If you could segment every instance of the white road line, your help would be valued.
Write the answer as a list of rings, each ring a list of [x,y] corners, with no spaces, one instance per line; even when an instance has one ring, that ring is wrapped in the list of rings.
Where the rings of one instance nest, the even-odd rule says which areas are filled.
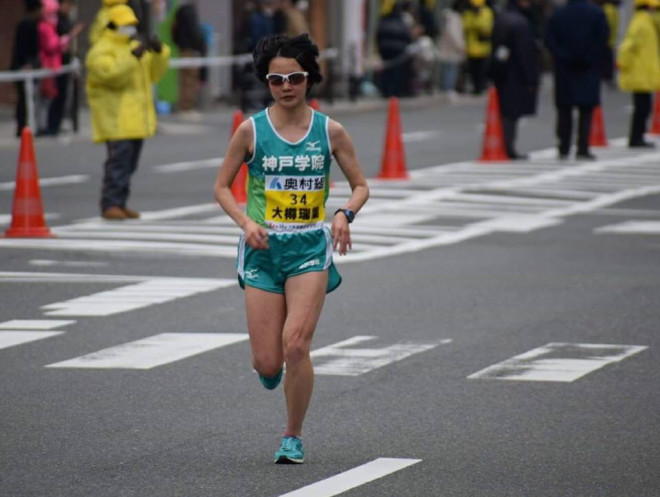
[[[644,346],[637,346],[602,344],[550,343],[489,367],[469,376],[468,379],[484,379],[530,381],[563,382],[572,382],[609,364],[621,361],[648,348]]]
[[[109,369],[132,369],[145,370],[184,359],[211,350],[247,340],[249,335],[245,334],[180,333],[163,333],[132,342],[101,350],[97,352],[45,366],[49,368]]]
[[[0,332],[0,349],[7,348],[22,344],[44,339],[62,334],[64,332],[40,331],[4,330]]]
[[[212,244],[227,244],[235,246],[238,242],[238,236],[234,235],[225,236],[221,235],[210,235],[186,233],[154,232],[147,232],[138,227],[132,230],[128,230],[126,225],[123,231],[115,230],[108,231],[100,230],[84,230],[84,236],[93,239],[112,239],[119,240],[124,239],[154,241],[178,241],[201,242]],[[57,236],[66,237],[70,235],[70,230],[54,229],[52,230]],[[78,232],[73,234],[74,237],[80,237],[81,233]]]
[[[12,320],[0,323],[0,330],[8,329],[13,330],[50,330],[72,324],[77,322],[74,320]]]
[[[218,169],[223,160],[223,157],[222,157],[208,159],[195,161],[187,161],[153,166],[151,169],[158,173],[172,173],[211,168]]]
[[[90,180],[90,175],[83,175],[77,174],[75,175],[70,175],[58,177],[42,178],[39,181],[40,187],[44,187],[66,185],[86,183]],[[15,189],[16,184],[13,182],[4,182],[0,183],[0,191],[9,191]]]
[[[627,221],[627,222],[596,228],[595,233],[628,234],[660,235],[660,221]]]
[[[402,342],[380,348],[349,348],[378,338],[373,336],[356,336],[349,339],[312,351],[311,355],[314,360],[315,374],[320,375],[347,376],[359,376],[392,363],[402,360],[412,355],[430,350],[440,345],[451,343],[452,339],[447,339],[434,343]]]
[[[96,293],[91,295],[42,306],[47,316],[107,316],[134,310],[198,294],[232,286],[237,284],[236,280],[222,279],[211,279],[161,278],[146,281],[112,290]]]
[[[406,468],[422,461],[420,459],[378,458],[373,461],[326,479],[285,494],[280,495],[280,497],[332,497],[340,494],[352,489]]]
[[[164,242],[144,242],[125,240],[106,241],[102,240],[92,240],[83,238],[77,239],[37,239],[4,239],[0,238],[0,247],[8,247],[28,249],[57,250],[77,250],[89,252],[115,252],[124,254],[128,252],[159,254],[167,254],[183,256],[236,257],[236,247],[202,244]],[[79,235],[84,237],[84,232]]]
[[[220,206],[216,203],[206,203],[155,211],[142,211],[140,221],[124,221],[125,224],[138,224],[142,221],[151,221],[173,219],[194,215],[220,211]],[[79,220],[75,223],[66,227],[74,226],[87,223],[103,223],[103,225],[111,225],[117,221],[105,221],[100,217],[93,217]]]
[[[0,214],[0,225],[5,225],[7,226],[11,224],[13,215],[11,214]],[[61,218],[61,215],[58,213],[45,213],[44,217],[47,221],[51,221],[56,220]]]
[[[28,282],[49,283],[55,283],[59,282],[70,283],[110,283],[119,282],[123,283],[130,282],[138,282],[157,279],[157,277],[134,276],[124,275],[88,274],[70,273],[45,273],[23,272],[12,272],[6,271],[0,273],[0,281],[4,283],[13,282],[24,283]]]
[[[202,233],[224,235],[239,235],[244,232],[234,224],[234,221],[227,217],[231,224],[227,226],[208,226],[205,220],[192,222],[188,221],[184,224],[177,224],[174,222],[164,222],[156,224],[142,223],[142,222],[126,224],[105,224],[101,222],[97,223],[89,222],[89,223],[69,225],[65,227],[54,228],[55,232],[71,236],[79,235],[94,230],[107,232],[136,231],[140,232],[171,233]]]
[[[109,262],[93,261],[62,261],[43,259],[34,259],[29,261],[29,264],[33,266],[46,267],[60,266],[71,267],[104,267],[109,265]]]
[[[438,138],[438,137],[443,135],[443,131],[433,130],[428,131],[421,131],[402,133],[402,139],[405,143],[409,143],[429,140]]]

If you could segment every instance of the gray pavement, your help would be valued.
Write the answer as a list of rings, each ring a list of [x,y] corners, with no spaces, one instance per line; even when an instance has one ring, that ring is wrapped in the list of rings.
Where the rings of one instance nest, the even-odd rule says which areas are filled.
[[[659,460],[658,276],[657,259],[660,246],[660,157],[657,151],[629,151],[617,139],[626,133],[628,97],[606,91],[604,109],[611,146],[597,151],[597,163],[557,162],[552,147],[553,112],[547,88],[537,117],[521,127],[520,150],[535,152],[529,161],[498,164],[474,163],[480,152],[485,100],[470,100],[454,104],[433,98],[401,102],[410,182],[371,182],[373,196],[354,224],[355,252],[338,266],[345,281],[328,299],[313,345],[318,376],[304,435],[309,457],[303,466],[281,467],[270,462],[284,426],[282,391],[264,392],[250,367],[242,294],[234,282],[233,256],[237,231],[213,204],[211,185],[229,135],[232,109],[205,114],[199,124],[164,118],[165,127],[147,146],[133,189],[133,206],[146,213],[142,221],[117,225],[99,221],[96,206],[103,149],[82,139],[36,141],[41,178],[81,177],[41,188],[50,226],[58,236],[52,240],[1,240],[0,299],[0,397],[0,494],[14,497],[69,496],[205,497],[210,496],[577,496],[653,497],[660,495]],[[368,177],[379,173],[386,105],[326,109],[351,132]],[[17,148],[8,141],[0,146],[3,163],[0,185],[13,181]],[[3,230],[9,221],[12,191],[8,185],[0,194]],[[339,174],[329,204],[340,203],[347,193]]]

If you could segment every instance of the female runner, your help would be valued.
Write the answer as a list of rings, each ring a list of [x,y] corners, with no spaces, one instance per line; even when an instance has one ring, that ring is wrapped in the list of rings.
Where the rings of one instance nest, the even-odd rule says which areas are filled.
[[[342,282],[331,257],[334,249],[344,256],[352,246],[349,225],[368,199],[369,190],[355,153],[351,138],[341,125],[309,107],[305,100],[312,85],[322,80],[317,58],[319,50],[306,34],[292,38],[281,35],[260,40],[253,54],[256,76],[268,86],[275,104],[242,123],[234,133],[214,186],[216,199],[225,211],[242,229],[236,265],[240,284],[245,290],[246,310],[253,365],[266,389],[275,389],[280,382],[285,364],[284,392],[287,410],[287,422],[280,448],[275,455],[275,463],[304,463],[304,450],[301,438],[302,425],[312,395],[314,376],[310,353],[312,339],[327,294]],[[350,185],[353,193],[342,208],[331,214],[331,230],[325,226],[325,206],[329,189],[330,164],[333,155]],[[244,160],[249,165],[248,198],[245,214],[231,194],[231,185]]]

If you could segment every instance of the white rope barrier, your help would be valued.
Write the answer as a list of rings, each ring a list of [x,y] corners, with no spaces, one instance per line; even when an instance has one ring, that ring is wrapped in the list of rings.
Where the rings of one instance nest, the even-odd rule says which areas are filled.
[[[0,82],[24,82],[24,87],[26,105],[27,125],[34,130],[36,121],[34,104],[35,88],[35,81],[47,77],[53,77],[65,74],[79,74],[82,66],[78,59],[74,58],[71,64],[65,65],[58,69],[40,69],[32,70],[0,71]],[[170,60],[169,68],[173,69],[203,67],[217,67],[230,66],[236,64],[249,64],[253,62],[252,54],[247,53],[233,56],[223,56],[196,58],[176,58]],[[335,48],[330,48],[320,52],[319,60],[334,60],[338,58],[339,50]]]

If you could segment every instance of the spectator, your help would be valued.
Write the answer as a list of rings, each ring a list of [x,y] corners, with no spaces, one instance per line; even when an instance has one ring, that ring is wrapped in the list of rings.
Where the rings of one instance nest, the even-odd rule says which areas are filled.
[[[42,7],[41,0],[25,0],[25,14],[23,19],[19,23],[16,28],[10,69],[14,71],[35,69],[40,66],[39,57],[39,44],[38,25],[40,21]],[[16,123],[16,136],[20,137],[23,129],[27,124],[27,105],[25,93],[25,85],[23,81],[15,83],[17,98],[15,115]]]
[[[58,135],[64,115],[67,100],[70,74],[66,73],[60,75],[55,78],[57,94],[51,103],[48,115],[48,124],[46,134],[51,135]],[[70,16],[75,6],[75,0],[60,0],[60,6],[58,14],[57,33],[61,38],[70,36],[80,29],[82,29],[82,24],[74,26]],[[62,65],[69,65],[72,61],[72,55],[70,45],[62,54]]]
[[[187,58],[194,58],[206,55],[207,48],[203,32],[199,22],[199,18],[195,3],[189,2],[180,6],[176,11],[172,31],[172,40],[179,50],[180,57]],[[198,98],[201,85],[201,69],[196,67],[179,69],[179,94],[178,111],[186,118],[198,119],[199,115],[195,110],[195,105]]]
[[[509,0],[506,10],[499,15],[495,21],[492,40],[493,52],[490,64],[490,72],[498,92],[506,152],[511,160],[527,158],[517,153],[515,144],[518,118],[536,113],[540,71],[538,57],[538,48],[534,40],[532,28],[529,18],[531,14],[531,0]]]
[[[660,65],[659,36],[651,12],[660,7],[660,0],[635,0],[635,11],[618,52],[617,63],[619,70],[619,83],[622,90],[632,92],[633,104],[634,108],[630,126],[629,141],[629,147],[655,147],[653,143],[645,141],[644,136],[648,119],[651,112],[652,98],[654,92],[660,90]]]
[[[243,44],[246,52],[253,52],[259,40],[281,32],[285,29],[277,13],[275,0],[257,0],[246,20],[244,30],[245,38]],[[252,64],[246,64],[241,71],[241,109],[245,112],[267,106],[271,101],[270,95],[255,76]]]
[[[129,0],[102,0],[102,6],[97,13],[95,19],[90,28],[89,37],[90,46],[91,45],[95,44],[100,38],[103,31],[107,26],[109,21],[109,11],[113,6],[127,4]]]
[[[57,34],[58,16],[60,7],[58,0],[42,0],[42,18],[38,26],[39,38],[39,58],[42,69],[61,69],[63,54],[68,48],[72,40],[82,31],[83,25],[78,25],[72,29],[70,33],[62,36]],[[40,83],[39,94],[41,102],[41,108],[38,134],[45,135],[52,134],[56,131],[50,129],[49,116],[52,104],[58,95],[56,77],[47,77],[42,79]]]
[[[589,138],[593,108],[600,104],[600,73],[608,35],[606,19],[600,8],[587,0],[569,0],[565,5],[557,9],[548,21],[544,38],[547,46],[552,55],[554,66],[555,96],[555,104],[557,111],[557,131],[559,154],[559,159],[566,160],[570,151],[573,123],[573,108],[579,108],[577,148],[576,159],[581,160],[595,160],[589,149]]]
[[[309,27],[303,11],[299,7],[299,0],[281,0],[279,12],[282,14],[284,25],[279,30],[283,31],[288,37],[292,38],[309,32]]]
[[[605,60],[603,62],[603,70],[602,75],[603,79],[611,85],[614,85],[614,73],[615,59],[614,55],[616,47],[619,29],[620,16],[619,12],[620,4],[620,0],[598,0],[606,17],[609,34]]]
[[[418,15],[420,24],[423,28],[425,35],[431,38],[432,42],[437,42],[439,33],[438,24],[434,11],[436,2],[436,0],[419,0]]]
[[[152,93],[152,84],[162,78],[167,70],[171,50],[155,36],[144,42],[136,40],[138,20],[132,9],[124,4],[110,8],[108,28],[104,30],[99,40],[90,50],[86,58],[87,78],[87,94],[92,117],[94,143],[106,142],[108,156],[105,167],[100,205],[103,219],[120,220],[139,217],[139,213],[126,206],[130,191],[130,179],[137,169],[144,138],[152,137],[156,129],[156,118]]]
[[[442,10],[441,18],[442,20],[442,28],[440,38],[438,42],[438,58],[440,62],[441,89],[450,99],[454,98],[460,64],[464,61],[466,54],[466,48],[461,14],[460,11],[460,0],[454,0],[450,7]]]
[[[411,59],[407,49],[412,41],[412,34],[404,21],[402,4],[394,3],[389,11],[385,10],[378,24],[377,31],[377,47],[384,64],[384,68],[381,74],[381,92],[386,97],[400,97],[408,94],[407,82],[411,71]]]
[[[492,9],[486,4],[485,0],[469,0],[469,7],[463,12],[462,16],[466,45],[468,68],[473,87],[473,93],[477,95],[483,93],[486,87],[487,67],[487,62],[491,53],[491,37],[494,21],[494,14]]]

